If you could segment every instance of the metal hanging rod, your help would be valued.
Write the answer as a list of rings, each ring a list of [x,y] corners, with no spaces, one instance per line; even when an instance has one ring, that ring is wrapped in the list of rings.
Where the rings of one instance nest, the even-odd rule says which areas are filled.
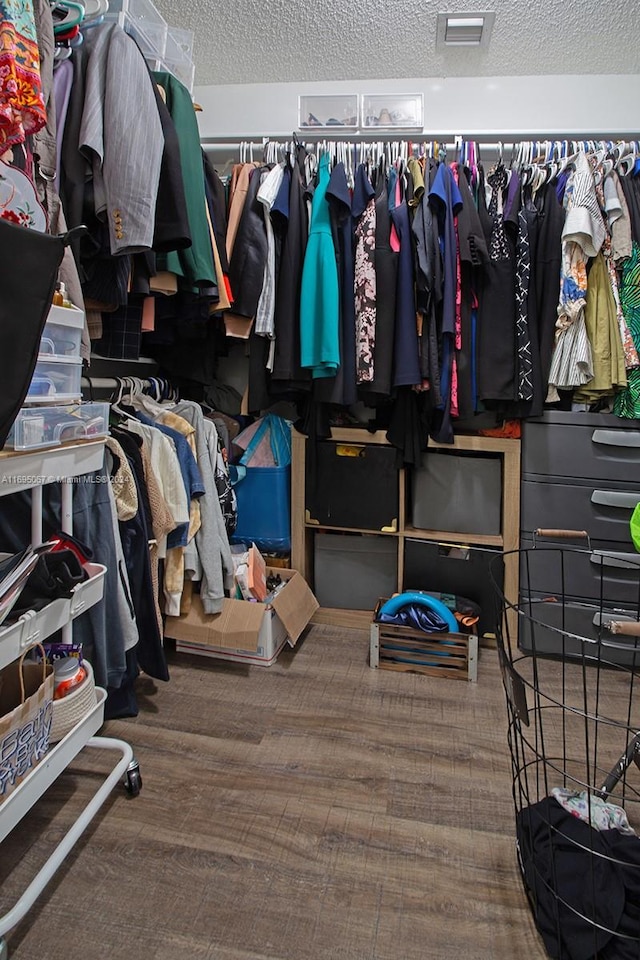
[[[448,152],[454,151],[460,143],[473,141],[485,150],[494,151],[507,151],[515,149],[522,142],[602,141],[637,140],[640,136],[640,129],[602,133],[579,131],[565,131],[560,134],[547,131],[515,133],[511,132],[507,141],[493,140],[501,135],[498,130],[490,133],[461,135],[449,131],[430,133],[419,131],[376,129],[358,130],[335,128],[311,128],[295,132],[295,137],[301,142],[313,143],[324,140],[348,142],[403,141],[417,144],[437,141]],[[268,142],[287,143],[294,139],[294,135],[280,135],[247,139],[204,137],[200,142],[205,151],[214,151],[218,150],[237,151],[245,147],[260,151]]]

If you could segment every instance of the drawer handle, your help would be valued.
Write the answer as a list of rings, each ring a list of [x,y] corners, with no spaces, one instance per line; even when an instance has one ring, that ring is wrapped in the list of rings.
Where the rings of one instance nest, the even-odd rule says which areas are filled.
[[[591,497],[591,503],[622,509],[634,509],[640,500],[640,491],[636,492],[601,490],[593,490]]]
[[[640,447],[640,431],[609,430],[595,429],[592,435],[592,442],[603,445],[636,448]]]
[[[336,444],[335,451],[336,456],[341,457],[364,457],[366,454],[366,449],[365,445],[351,444]]]
[[[640,637],[640,622],[635,621],[617,621],[613,620],[608,622],[603,621],[603,625],[610,633],[615,635],[620,634],[633,637]]]
[[[534,536],[540,537],[560,539],[589,539],[588,531],[580,530],[560,529],[538,528],[534,532]]]
[[[640,557],[633,554],[623,553],[610,553],[595,551],[589,559],[592,564],[625,569],[630,569],[638,571],[640,568]]]
[[[593,615],[592,621],[593,625],[599,628],[601,627],[610,631],[610,624],[614,622],[619,625],[627,625],[636,623],[635,619],[625,613],[621,610],[614,609],[606,613],[599,611]]]

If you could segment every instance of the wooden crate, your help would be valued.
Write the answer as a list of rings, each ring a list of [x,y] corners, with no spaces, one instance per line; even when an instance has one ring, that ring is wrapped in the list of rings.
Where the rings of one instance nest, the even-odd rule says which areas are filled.
[[[380,599],[374,613],[374,619],[370,626],[370,667],[406,672],[415,672],[433,676],[477,681],[478,639],[476,634],[456,633],[439,633],[429,634],[414,628],[375,621],[379,607],[386,601]]]

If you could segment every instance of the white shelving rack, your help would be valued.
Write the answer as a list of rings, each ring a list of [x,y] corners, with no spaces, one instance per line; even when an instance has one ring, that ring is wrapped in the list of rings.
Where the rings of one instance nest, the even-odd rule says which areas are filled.
[[[52,878],[116,785],[127,778],[131,767],[136,767],[131,746],[126,741],[96,735],[103,724],[106,690],[96,687],[96,705],[67,735],[50,749],[42,760],[22,782],[0,805],[0,843],[5,838],[85,746],[112,751],[119,755],[116,764],[43,866],[11,909],[0,918],[0,960],[6,960],[8,955],[5,935],[23,919]],[[44,483],[61,483],[62,516],[61,527],[64,532],[72,533],[72,486],[74,477],[102,468],[104,439],[22,454],[0,453],[0,496],[28,489],[32,490],[31,536],[34,544],[42,542],[42,494]],[[6,628],[0,628],[0,669],[14,661],[27,648],[62,628],[65,639],[71,640],[72,620],[102,599],[105,568],[98,564],[88,564],[89,579],[74,589],[71,598],[56,600],[40,611],[28,613]]]

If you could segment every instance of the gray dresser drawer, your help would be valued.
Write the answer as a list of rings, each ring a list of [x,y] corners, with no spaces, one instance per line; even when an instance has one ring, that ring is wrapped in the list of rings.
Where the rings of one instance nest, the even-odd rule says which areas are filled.
[[[623,483],[586,481],[581,484],[567,484],[549,481],[544,477],[523,481],[521,487],[521,529],[525,535],[538,528],[580,529],[586,531],[592,539],[621,543],[620,549],[633,550],[629,526],[631,515],[640,498],[640,472],[633,477],[635,482]]]
[[[601,663],[634,667],[640,667],[640,638],[626,637],[622,634],[613,636],[601,625],[610,620],[625,621],[637,621],[638,617],[634,609],[601,608],[596,604],[548,602],[543,596],[529,595],[521,595],[520,609],[524,616],[519,617],[519,648],[525,652],[532,653],[535,645],[536,655],[561,658],[582,657],[592,657],[595,666],[601,656]]]
[[[560,477],[588,478],[627,481],[640,480],[640,431],[637,427],[617,425],[625,422],[608,415],[604,426],[593,426],[577,422],[569,424],[532,421],[525,423],[522,450],[522,473]]]
[[[546,540],[544,546],[538,546],[533,550],[533,541],[525,537],[521,541],[520,585],[524,593],[538,592],[550,596],[569,597],[600,602],[602,597],[603,606],[610,604],[628,604],[634,607],[640,605],[640,553],[619,551],[619,546],[593,541],[591,552],[582,549],[568,550],[566,541],[555,549]]]

